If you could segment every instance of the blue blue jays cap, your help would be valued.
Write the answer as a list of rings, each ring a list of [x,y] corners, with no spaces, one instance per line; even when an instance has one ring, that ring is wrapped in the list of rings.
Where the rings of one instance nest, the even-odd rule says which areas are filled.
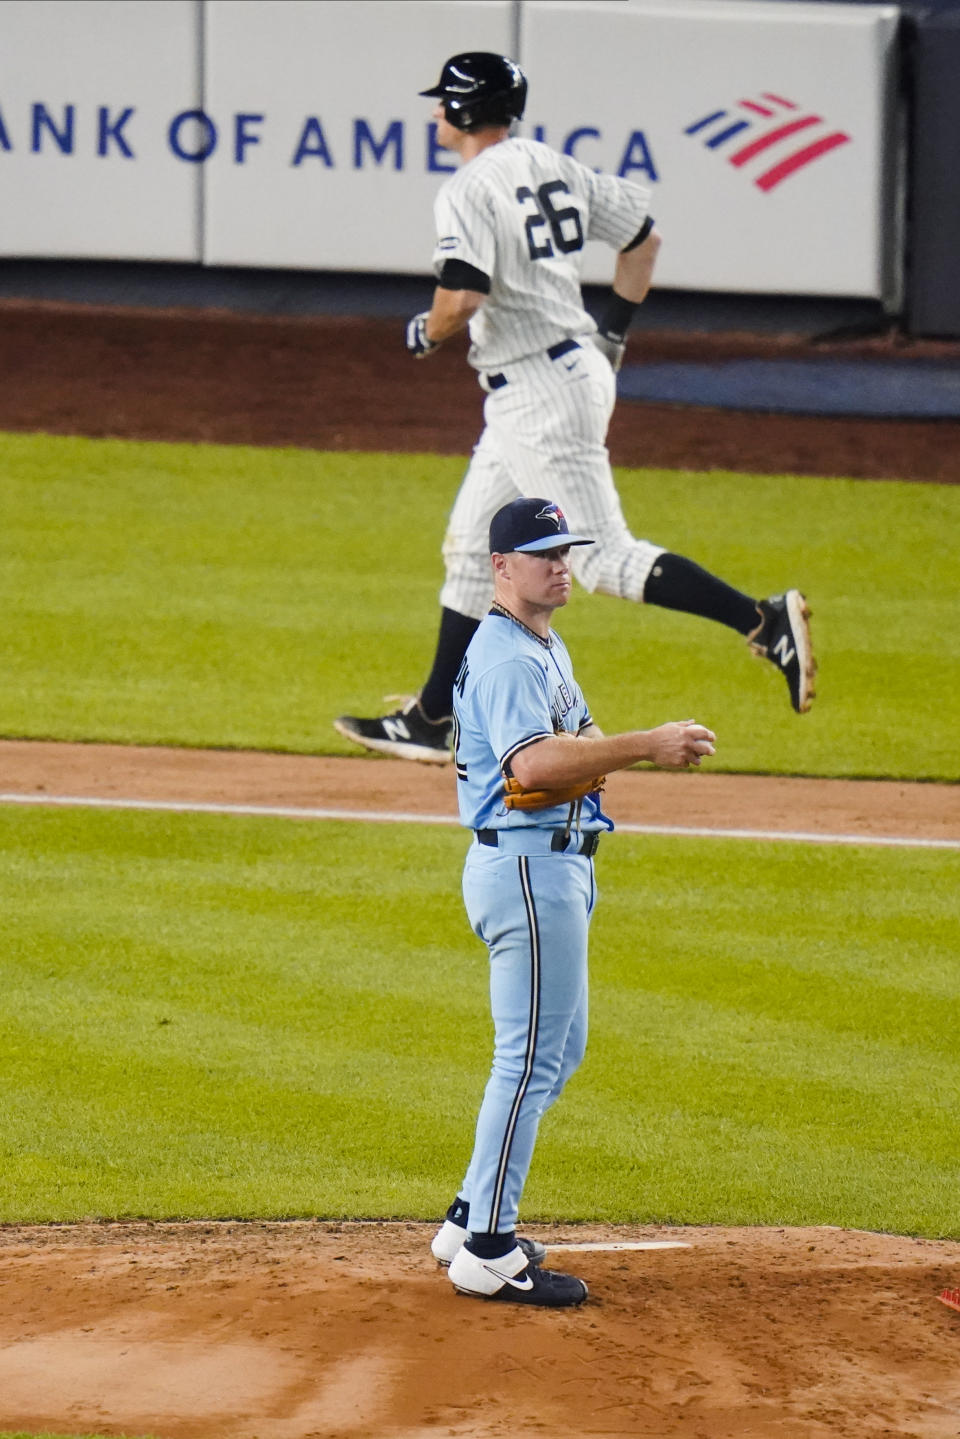
[[[521,497],[504,506],[492,518],[489,534],[490,554],[512,552],[535,553],[567,546],[593,544],[594,540],[570,533],[563,511],[556,503],[542,498]]]

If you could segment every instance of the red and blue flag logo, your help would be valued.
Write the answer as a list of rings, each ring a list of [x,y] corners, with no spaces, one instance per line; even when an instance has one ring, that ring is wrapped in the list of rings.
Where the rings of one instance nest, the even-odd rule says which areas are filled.
[[[723,153],[729,164],[747,174],[761,191],[767,193],[838,147],[851,141],[851,136],[830,126],[821,116],[806,110],[794,101],[772,92],[763,92],[756,98],[739,100],[728,108],[714,110],[686,127],[684,134],[700,137],[706,149]]]

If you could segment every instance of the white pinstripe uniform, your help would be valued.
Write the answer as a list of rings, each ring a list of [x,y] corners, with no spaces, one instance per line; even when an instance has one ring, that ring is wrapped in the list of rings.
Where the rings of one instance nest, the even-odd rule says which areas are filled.
[[[441,606],[479,620],[487,611],[492,595],[487,530],[493,513],[519,495],[550,495],[562,506],[572,529],[596,536],[596,545],[574,553],[574,573],[584,588],[641,602],[650,568],[665,548],[630,535],[611,473],[605,437],[615,401],[615,377],[608,361],[589,341],[597,326],[581,304],[580,281],[584,241],[597,238],[618,250],[633,241],[648,215],[651,192],[633,183],[595,171],[537,141],[512,137],[482,150],[443,185],[434,202],[438,238],[433,265],[438,276],[446,260],[459,260],[491,277],[489,296],[470,322],[470,360],[486,393],[483,431],[454,504],[443,546],[446,574]]]

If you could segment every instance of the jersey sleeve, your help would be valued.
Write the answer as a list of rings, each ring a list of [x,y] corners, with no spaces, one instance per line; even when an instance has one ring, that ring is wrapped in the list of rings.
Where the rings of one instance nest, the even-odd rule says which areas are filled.
[[[475,698],[477,712],[483,714],[487,739],[503,774],[507,774],[513,756],[530,744],[554,734],[547,681],[544,672],[528,659],[518,655],[486,671],[478,681]]]
[[[652,198],[650,189],[612,175],[587,171],[586,183],[589,191],[590,214],[587,237],[605,243],[618,250],[629,244],[635,237],[649,214]]]
[[[447,260],[457,260],[489,277],[494,273],[496,248],[493,218],[482,189],[476,186],[468,193],[465,187],[448,183],[436,194],[434,213],[437,239],[433,257],[434,274],[439,277]]]

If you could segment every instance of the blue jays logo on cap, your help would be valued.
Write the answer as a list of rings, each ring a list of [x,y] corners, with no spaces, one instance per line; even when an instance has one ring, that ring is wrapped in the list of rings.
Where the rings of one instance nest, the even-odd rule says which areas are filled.
[[[490,554],[515,552],[534,553],[568,546],[594,544],[593,539],[570,533],[565,515],[559,505],[546,499],[521,497],[500,509],[492,519],[489,532]]]
[[[535,517],[538,520],[553,521],[556,525],[558,533],[562,526],[566,530],[565,517],[559,506],[554,503],[549,503],[542,507]]]

